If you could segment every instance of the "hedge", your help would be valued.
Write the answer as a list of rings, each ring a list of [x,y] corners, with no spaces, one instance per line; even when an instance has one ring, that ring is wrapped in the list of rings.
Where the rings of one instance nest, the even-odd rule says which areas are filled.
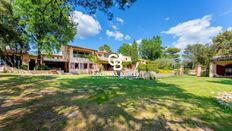
[[[157,73],[159,73],[158,65],[154,64],[139,64],[138,69],[138,71],[153,71]]]

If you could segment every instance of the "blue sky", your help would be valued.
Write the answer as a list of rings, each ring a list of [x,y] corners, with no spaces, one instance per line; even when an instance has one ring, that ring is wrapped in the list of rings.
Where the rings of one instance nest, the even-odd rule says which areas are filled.
[[[94,16],[89,16],[84,10],[80,10],[73,13],[73,20],[79,23],[79,27],[77,27],[78,33],[74,40],[69,44],[76,45],[96,49],[103,44],[107,44],[110,45],[113,51],[117,51],[120,46],[124,43],[130,43],[134,40],[140,40],[146,38],[151,38],[156,35],[161,36],[163,46],[176,47],[183,49],[186,45],[198,42],[201,43],[210,43],[211,38],[217,34],[232,27],[232,0],[148,0],[137,0],[132,7],[124,11],[119,10],[115,7],[110,10],[114,13],[114,17],[112,21],[108,21],[106,15],[101,12],[97,12]]]

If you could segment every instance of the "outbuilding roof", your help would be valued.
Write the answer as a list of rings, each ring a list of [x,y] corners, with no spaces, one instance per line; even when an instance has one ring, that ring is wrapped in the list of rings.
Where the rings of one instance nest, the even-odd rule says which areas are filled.
[[[211,59],[214,61],[232,61],[232,55],[229,55],[225,56],[215,56]]]

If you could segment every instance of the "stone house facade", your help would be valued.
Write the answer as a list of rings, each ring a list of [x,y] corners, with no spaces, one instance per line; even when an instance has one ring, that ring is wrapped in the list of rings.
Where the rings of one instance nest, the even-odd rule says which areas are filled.
[[[62,46],[59,54],[53,54],[49,56],[45,55],[43,55],[42,62],[42,64],[47,66],[50,70],[60,70],[65,72],[74,73],[90,73],[94,72],[99,71],[102,66],[102,70],[108,71],[112,71],[112,67],[108,62],[108,56],[112,53],[105,52],[101,52],[93,49],[70,45],[64,45],[66,46]],[[25,52],[22,56],[22,63],[26,65],[28,65],[28,70],[34,70],[35,67],[37,62],[37,56],[26,53]],[[131,58],[127,56],[119,55],[123,62],[131,62]],[[95,61],[91,61],[89,58],[93,56],[97,57]]]

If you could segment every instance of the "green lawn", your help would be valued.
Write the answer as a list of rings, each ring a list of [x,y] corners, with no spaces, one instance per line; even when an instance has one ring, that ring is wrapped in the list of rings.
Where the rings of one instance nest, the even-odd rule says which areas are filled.
[[[232,79],[201,78],[188,76],[180,77],[175,77],[161,78],[157,80],[137,80],[115,79],[93,79],[92,77],[70,76],[61,76],[57,75],[51,76],[38,76],[0,75],[0,130],[55,130],[146,130],[205,130],[209,129],[218,130],[232,130],[232,110],[224,108],[216,102],[214,98],[220,92],[232,92]]]

